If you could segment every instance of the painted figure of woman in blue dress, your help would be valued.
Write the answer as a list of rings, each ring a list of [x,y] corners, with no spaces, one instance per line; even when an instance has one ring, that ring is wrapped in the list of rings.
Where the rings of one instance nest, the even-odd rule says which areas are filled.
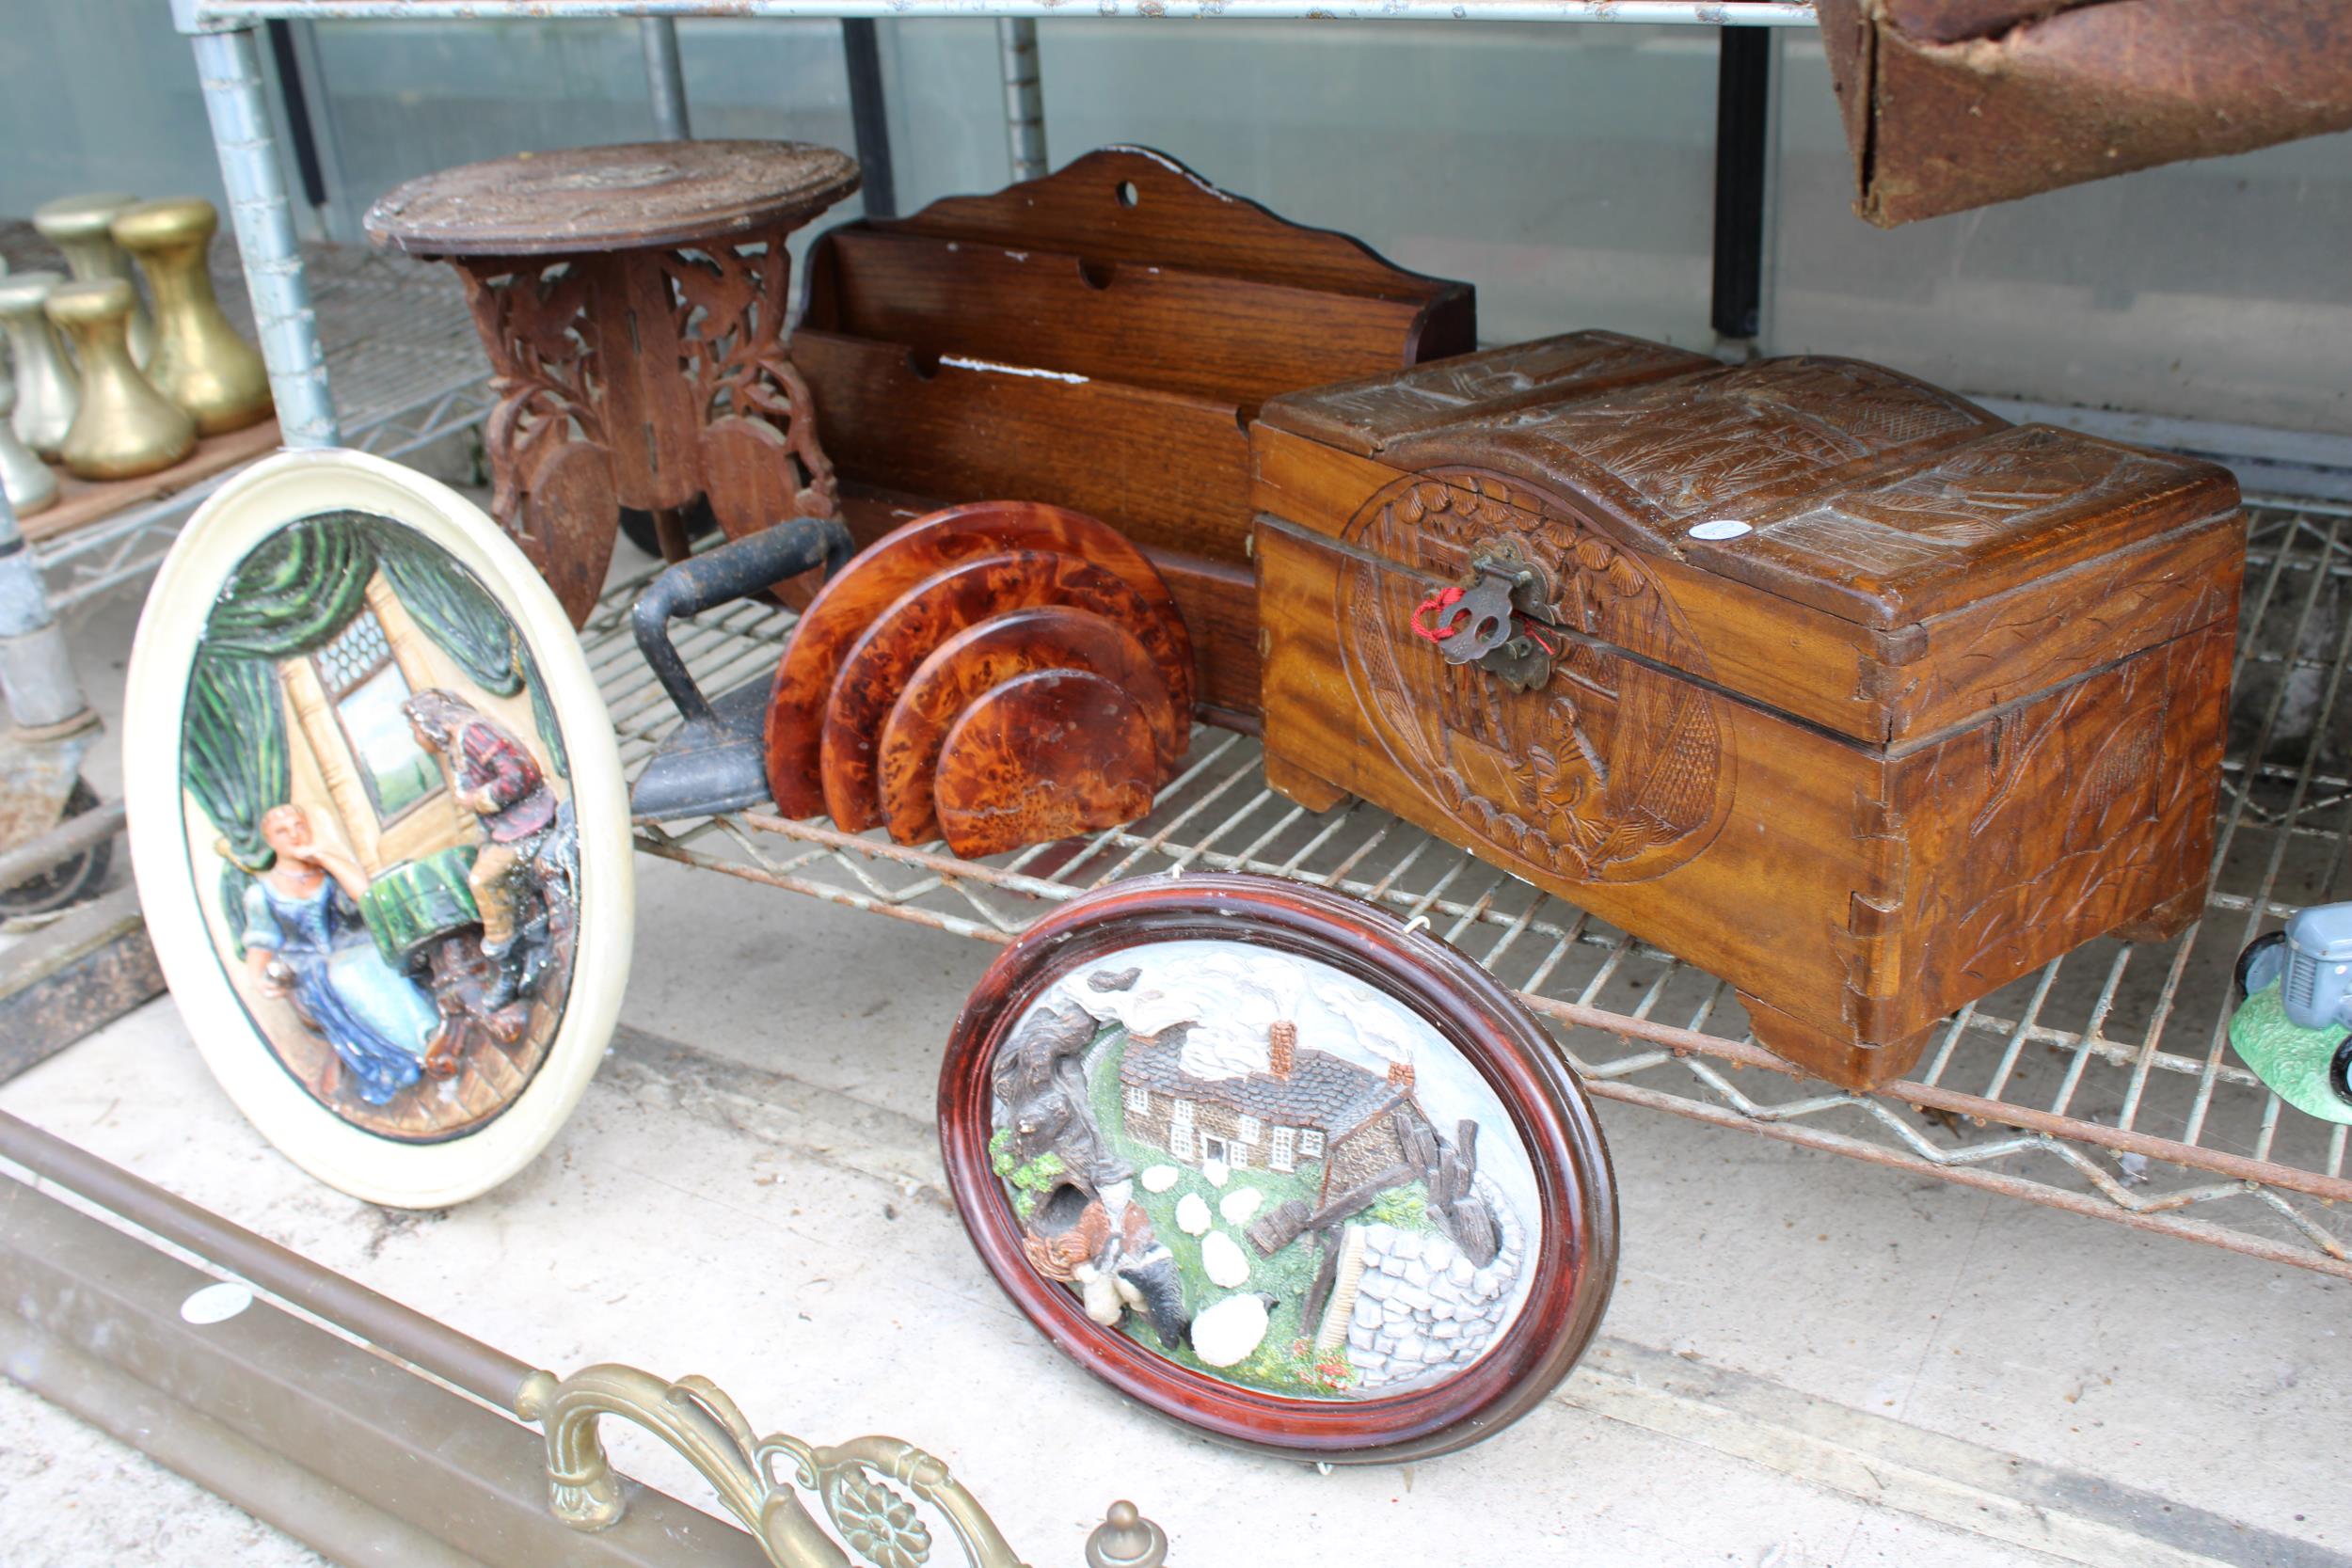
[[[271,808],[260,821],[261,834],[276,854],[275,864],[249,882],[243,899],[243,939],[249,971],[265,996],[290,998],[311,1028],[333,1047],[360,1099],[380,1106],[415,1082],[443,1021],[427,990],[382,958],[355,899],[367,886],[363,872],[345,856],[315,842],[305,809],[289,802]]]

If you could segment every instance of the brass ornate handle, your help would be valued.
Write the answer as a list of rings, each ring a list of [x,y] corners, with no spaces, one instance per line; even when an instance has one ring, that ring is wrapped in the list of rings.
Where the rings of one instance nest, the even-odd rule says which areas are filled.
[[[984,1509],[936,1457],[894,1437],[869,1436],[825,1448],[783,1433],[757,1438],[731,1398],[706,1378],[691,1376],[671,1383],[631,1367],[602,1363],[560,1381],[543,1370],[527,1379],[517,1393],[516,1414],[542,1426],[547,1440],[550,1508],[561,1520],[583,1531],[609,1528],[623,1516],[623,1496],[598,1436],[597,1422],[606,1416],[620,1416],[662,1438],[708,1480],[728,1510],[754,1533],[775,1568],[850,1568],[852,1557],[876,1568],[925,1568],[934,1543],[915,1502],[935,1510],[955,1532],[968,1568],[1025,1568]],[[1086,1561],[1096,1568],[1163,1568],[1167,1536],[1129,1503],[1120,1502],[1088,1541]],[[796,1487],[816,1494],[839,1543],[803,1504]]]

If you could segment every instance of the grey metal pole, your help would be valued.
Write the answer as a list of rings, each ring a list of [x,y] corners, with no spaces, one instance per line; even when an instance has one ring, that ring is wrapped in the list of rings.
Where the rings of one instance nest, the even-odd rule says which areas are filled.
[[[191,41],[253,307],[256,335],[269,371],[282,437],[292,447],[332,447],[342,442],[326,380],[322,349],[293,220],[290,196],[276,148],[254,31],[249,25],[227,31],[194,33]]]
[[[50,612],[33,553],[20,531],[11,504],[0,491],[0,696],[16,725],[24,730],[46,730],[83,719],[88,712],[87,700],[72,669],[63,632]]]
[[[643,19],[640,24],[653,116],[659,135],[664,140],[684,140],[691,135],[682,65],[675,21],[666,17]]]
[[[1041,178],[1048,169],[1035,20],[1025,18],[1000,18],[997,24],[1006,99],[1008,146],[1011,178],[1017,182]]]

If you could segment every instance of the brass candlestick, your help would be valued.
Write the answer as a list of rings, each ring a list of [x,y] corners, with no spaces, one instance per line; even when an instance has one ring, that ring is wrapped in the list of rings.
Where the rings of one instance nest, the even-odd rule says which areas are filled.
[[[58,493],[54,474],[16,436],[9,418],[14,406],[15,390],[12,385],[0,385],[0,487],[19,518],[40,511],[56,501]]]
[[[14,362],[17,399],[11,421],[14,433],[27,448],[45,459],[55,461],[79,409],[79,381],[46,315],[45,303],[53,289],[66,282],[61,273],[40,271],[0,278],[0,327],[8,338]]]
[[[245,428],[268,417],[274,403],[262,356],[238,335],[217,303],[208,265],[209,244],[218,226],[217,213],[210,201],[192,198],[150,201],[128,209],[114,218],[113,240],[140,263],[154,300],[157,346],[144,372],[154,387],[194,418],[199,432],[207,436]]]
[[[105,192],[62,198],[36,208],[32,219],[35,229],[63,254],[75,281],[96,281],[118,277],[133,288],[128,335],[131,359],[143,368],[154,354],[155,329],[138,294],[130,261],[114,240],[110,230],[114,218],[138,201],[128,193]]]
[[[94,480],[131,478],[172,466],[195,449],[196,430],[193,419],[145,381],[131,358],[126,339],[135,296],[131,284],[119,278],[70,283],[51,291],[46,309],[51,320],[70,336],[82,370],[82,404],[61,450],[62,461],[74,475]]]

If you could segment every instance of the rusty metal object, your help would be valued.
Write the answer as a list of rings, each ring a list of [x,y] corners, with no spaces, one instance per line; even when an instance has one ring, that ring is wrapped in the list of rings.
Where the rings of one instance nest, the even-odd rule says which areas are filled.
[[[37,838],[18,843],[0,837],[0,888],[8,888],[51,872],[58,865],[77,859],[122,832],[126,814],[120,800],[99,803],[92,791],[87,805],[68,808],[63,821]]]
[[[87,847],[43,848],[50,832],[67,818],[83,815],[74,811],[77,791],[86,790],[80,776],[80,763],[100,733],[94,717],[66,734],[38,737],[24,729],[0,732],[0,849],[8,850],[7,864],[22,867],[0,883],[0,912],[31,913],[59,906],[49,892],[62,868],[96,851]],[[24,857],[12,852],[20,848],[32,851]]]
[[[113,836],[121,831],[123,817],[120,800],[103,804],[87,779],[72,778],[60,808],[62,821],[40,836],[0,852],[0,915],[37,915],[61,911],[87,898],[103,884],[111,860]],[[27,774],[23,765],[0,766],[0,788],[20,784]],[[7,806],[20,808],[26,799],[21,789],[7,796]],[[55,768],[62,759],[53,754],[47,766]]]
[[[1883,228],[2183,159],[2219,156],[2352,127],[2352,5],[2340,0],[1819,0],[1820,26],[1857,175],[1857,214]]]

